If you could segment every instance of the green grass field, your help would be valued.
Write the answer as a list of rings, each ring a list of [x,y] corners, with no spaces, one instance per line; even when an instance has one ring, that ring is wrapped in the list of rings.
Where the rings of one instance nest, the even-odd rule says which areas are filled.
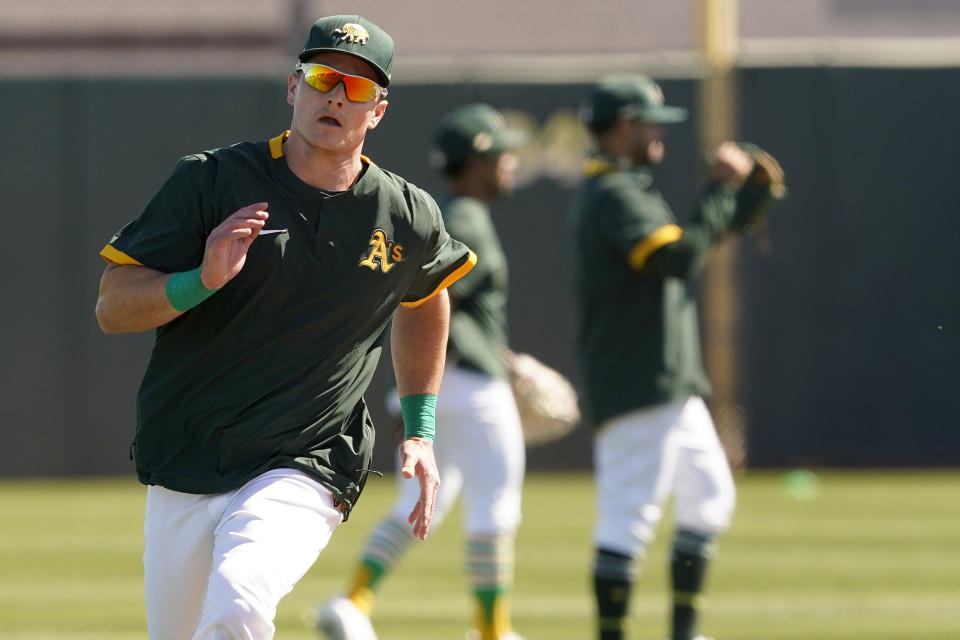
[[[712,571],[703,631],[719,640],[960,640],[960,473],[934,472],[887,473],[833,472],[820,474],[816,496],[807,483],[791,491],[782,474],[752,472],[738,479],[739,505],[733,528],[723,539]],[[145,638],[140,556],[144,489],[132,479],[84,480],[0,482],[0,639],[41,640],[56,638],[111,640]],[[594,493],[588,475],[531,475],[524,494],[525,518],[519,537],[514,617],[517,629],[531,640],[592,639],[588,574]],[[426,543],[418,544],[381,591],[374,619],[382,640],[461,639],[468,624],[470,603],[461,565],[459,517],[454,513]],[[391,480],[372,480],[353,518],[339,530],[310,573],[280,605],[277,637],[283,640],[316,638],[302,623],[302,614],[316,602],[341,589],[366,534],[393,497]],[[670,530],[665,526],[649,557],[633,601],[633,639],[662,640],[666,634],[665,546]]]

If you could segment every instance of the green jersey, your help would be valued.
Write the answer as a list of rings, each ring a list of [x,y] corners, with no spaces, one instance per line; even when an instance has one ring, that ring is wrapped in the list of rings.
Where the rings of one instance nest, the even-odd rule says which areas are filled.
[[[706,248],[725,231],[736,209],[735,190],[727,185],[710,185],[697,202],[693,224],[681,227],[653,183],[652,173],[646,168],[622,166],[608,161],[596,161],[573,198],[570,217],[580,318],[578,357],[585,386],[586,403],[597,425],[629,411],[692,395],[706,395],[710,390],[701,359],[695,282]]]
[[[384,331],[398,305],[417,306],[468,272],[477,259],[468,248],[447,234],[436,202],[421,189],[363,159],[363,174],[348,191],[332,194],[307,186],[291,172],[283,155],[284,134],[268,142],[244,143],[183,158],[140,217],[122,227],[100,254],[118,264],[138,264],[169,273],[193,269],[201,264],[207,235],[230,214],[253,202],[268,202],[269,220],[249,249],[243,269],[212,297],[156,330],[156,342],[137,397],[136,467],[140,481],[187,493],[217,493],[234,489],[271,468],[299,468],[321,481],[349,510],[362,490],[372,451],[374,431],[363,397],[379,359]]]
[[[505,379],[508,375],[502,352],[507,348],[508,337],[506,308],[508,284],[507,262],[487,207],[482,201],[469,197],[456,197],[442,205],[444,223],[450,234],[467,244],[481,257],[473,270],[451,286],[449,290],[453,307],[448,345],[448,362],[488,375]]]

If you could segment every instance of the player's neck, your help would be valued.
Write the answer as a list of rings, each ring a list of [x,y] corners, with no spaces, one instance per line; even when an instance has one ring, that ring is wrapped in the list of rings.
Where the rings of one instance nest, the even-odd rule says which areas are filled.
[[[290,169],[301,181],[315,188],[331,191],[344,191],[350,188],[358,178],[362,168],[360,148],[343,151],[330,151],[308,146],[303,141],[291,136],[284,144],[284,156]]]
[[[600,154],[618,163],[633,163],[633,158],[629,148],[624,145],[610,142],[606,144],[600,144],[598,148]]]
[[[492,198],[492,195],[487,187],[480,182],[466,175],[448,178],[447,185],[448,191],[452,197],[469,197],[488,204]]]

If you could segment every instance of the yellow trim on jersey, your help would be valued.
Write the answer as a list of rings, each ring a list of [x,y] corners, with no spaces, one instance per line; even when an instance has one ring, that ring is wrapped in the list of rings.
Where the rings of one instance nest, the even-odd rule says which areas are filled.
[[[269,140],[269,147],[272,159],[278,159],[284,156],[282,143],[289,137],[291,131],[287,130]]]
[[[287,130],[282,133],[269,140],[269,148],[272,159],[278,159],[284,156],[283,147],[283,143],[290,137],[290,130]],[[376,165],[366,156],[361,154],[361,160],[369,165]]]
[[[604,158],[589,158],[584,163],[582,169],[583,175],[588,178],[615,172],[620,170],[621,166]]]
[[[133,265],[144,266],[141,262],[120,251],[108,243],[101,251],[99,255],[105,259],[106,261],[120,265]]]
[[[677,224],[669,224],[660,227],[655,230],[648,236],[637,243],[630,252],[628,256],[628,261],[631,267],[635,270],[641,270],[645,265],[650,256],[659,249],[664,246],[677,241],[682,237],[683,231]]]
[[[431,294],[419,300],[411,302],[401,302],[401,305],[408,308],[415,308],[421,305],[458,280],[471,270],[475,265],[477,261],[477,256],[473,251],[469,251],[468,258],[466,262],[453,272],[447,276]]]

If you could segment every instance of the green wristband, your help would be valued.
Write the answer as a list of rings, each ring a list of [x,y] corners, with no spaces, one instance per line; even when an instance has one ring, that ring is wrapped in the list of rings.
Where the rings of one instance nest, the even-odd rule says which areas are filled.
[[[400,399],[401,413],[404,425],[404,438],[418,437],[433,441],[435,436],[435,413],[437,401],[437,394],[415,394],[405,396]]]
[[[173,273],[166,282],[166,296],[172,307],[178,311],[186,311],[196,306],[211,296],[219,289],[207,289],[201,279],[201,269],[199,267],[190,271]]]

